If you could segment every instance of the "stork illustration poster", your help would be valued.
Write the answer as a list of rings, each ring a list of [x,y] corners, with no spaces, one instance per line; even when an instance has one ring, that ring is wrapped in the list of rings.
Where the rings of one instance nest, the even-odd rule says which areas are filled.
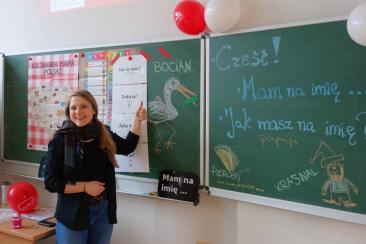
[[[149,114],[148,121],[154,126],[158,136],[159,136],[159,140],[154,144],[154,152],[157,154],[161,153],[164,150],[173,150],[175,145],[174,138],[177,131],[175,127],[169,123],[174,120],[179,116],[179,112],[174,106],[172,102],[172,93],[177,90],[181,95],[185,97],[186,99],[184,103],[188,105],[189,104],[196,106],[197,100],[198,102],[197,94],[189,89],[185,86],[175,77],[170,77],[165,81],[163,91],[164,95],[163,99],[159,96],[157,96],[152,100],[148,102],[148,110]],[[162,135],[161,128],[159,128],[163,123],[168,132],[164,139]]]
[[[141,55],[129,55],[123,56],[122,52],[117,52],[115,56],[111,56],[110,66],[112,66],[110,78],[111,78],[112,92],[112,118],[111,129],[122,137],[126,137],[126,136],[132,125],[135,117],[135,114],[142,101],[146,108],[147,96],[147,63],[145,58]],[[148,142],[147,137],[147,126],[146,121],[143,120],[140,139],[137,147],[135,151],[127,156],[117,155],[117,161],[119,165],[118,172],[149,172]]]
[[[78,73],[79,53],[69,53],[67,54],[46,55],[38,56],[30,56],[28,59],[28,111],[27,144],[27,148],[31,150],[37,150],[46,151],[48,143],[55,131],[60,128],[65,117],[64,112],[68,96],[78,89]]]

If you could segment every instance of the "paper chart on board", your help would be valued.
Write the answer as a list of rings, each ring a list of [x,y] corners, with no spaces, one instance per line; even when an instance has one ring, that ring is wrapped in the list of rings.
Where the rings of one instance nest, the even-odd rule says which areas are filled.
[[[123,56],[117,52],[110,63],[112,67],[110,76],[111,80],[112,100],[112,118],[111,129],[124,138],[130,129],[135,118],[136,113],[142,101],[146,109],[147,99],[147,63],[145,58],[141,55],[129,55]],[[117,159],[119,166],[116,171],[121,172],[149,172],[148,140],[147,139],[147,127],[146,120],[142,122],[141,134],[138,145],[134,152],[127,156],[117,156]]]

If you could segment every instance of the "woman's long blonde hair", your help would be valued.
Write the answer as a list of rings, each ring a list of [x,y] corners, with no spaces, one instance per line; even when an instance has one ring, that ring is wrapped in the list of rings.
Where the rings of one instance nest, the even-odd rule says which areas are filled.
[[[84,90],[79,90],[75,92],[69,97],[69,98],[66,105],[65,110],[66,117],[70,120],[70,102],[72,97],[79,97],[84,98],[87,102],[91,104],[92,107],[95,112],[95,114],[93,117],[93,122],[99,126],[100,128],[98,137],[100,141],[99,147],[103,150],[107,152],[108,157],[112,163],[114,167],[118,167],[118,165],[115,157],[116,151],[116,146],[111,134],[110,133],[107,129],[105,125],[97,118],[98,112],[98,106],[96,101],[92,94],[88,91]]]

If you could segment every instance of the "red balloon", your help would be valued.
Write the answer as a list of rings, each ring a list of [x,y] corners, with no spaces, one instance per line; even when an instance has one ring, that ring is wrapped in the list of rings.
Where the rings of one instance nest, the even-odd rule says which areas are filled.
[[[177,27],[184,33],[191,35],[196,35],[203,32],[206,27],[204,16],[204,8],[199,2],[191,0],[186,0],[179,3],[176,7],[174,11],[174,21]]]
[[[27,182],[18,182],[11,185],[7,193],[7,200],[9,204],[13,210],[19,213],[28,213],[32,211],[37,205],[38,199],[38,193],[35,187],[31,184]]]

